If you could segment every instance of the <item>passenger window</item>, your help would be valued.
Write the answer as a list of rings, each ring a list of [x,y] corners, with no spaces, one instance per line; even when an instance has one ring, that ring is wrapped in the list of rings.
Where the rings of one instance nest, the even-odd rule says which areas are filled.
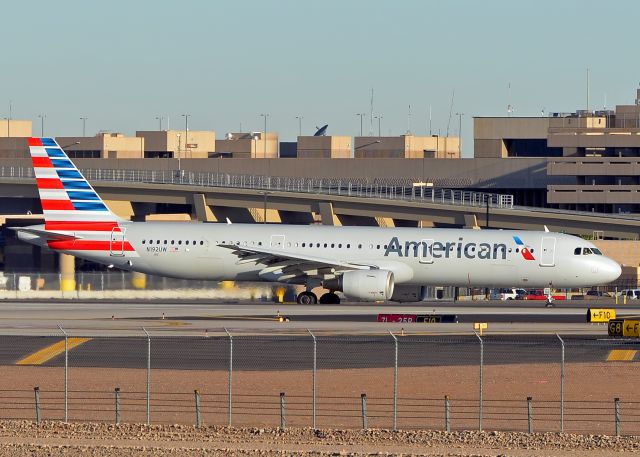
[[[175,240],[171,240],[171,245],[174,245],[175,244]]]
[[[350,248],[350,244],[347,244],[346,248],[347,247],[348,250]]]
[[[203,246],[204,245],[204,241],[200,241],[200,245]]]
[[[358,247],[358,249],[362,249],[362,244],[359,244]]]
[[[303,242],[302,245],[302,247],[305,247],[306,243]]]
[[[324,243],[324,248],[327,248],[328,244],[326,243]]]
[[[166,245],[167,244],[167,240],[164,240],[164,244]]]
[[[317,243],[316,246],[317,247],[319,248],[320,247],[320,243]]]
[[[335,244],[333,243],[331,243],[331,248],[334,248],[335,246]]]
[[[145,244],[145,240],[142,240],[142,244],[144,245]]]
[[[157,245],[161,244],[160,240],[156,240],[156,244],[159,244]]]
[[[189,245],[189,241],[187,239],[185,242],[185,245]]]
[[[182,244],[182,240],[178,240],[178,245],[181,245]]]
[[[380,249],[380,245],[378,243],[377,248],[378,249]]]
[[[574,253],[574,255],[581,255],[581,248],[579,247],[577,248],[575,248]]]

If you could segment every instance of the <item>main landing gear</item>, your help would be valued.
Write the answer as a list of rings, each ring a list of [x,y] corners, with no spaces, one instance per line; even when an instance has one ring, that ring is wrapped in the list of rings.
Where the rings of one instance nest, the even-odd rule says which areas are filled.
[[[307,305],[312,305],[317,304],[318,300],[316,295],[314,293],[307,291],[303,292],[302,292],[298,295],[296,300],[298,304]]]
[[[315,294],[309,291],[299,293],[296,300],[298,304],[307,305],[313,305],[318,303],[323,304],[340,304],[340,299],[338,295],[333,292],[326,293],[321,296],[319,300]]]

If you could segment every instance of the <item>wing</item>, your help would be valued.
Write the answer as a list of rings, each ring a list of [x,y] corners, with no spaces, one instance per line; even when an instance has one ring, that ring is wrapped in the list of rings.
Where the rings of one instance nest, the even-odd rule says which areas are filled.
[[[258,275],[280,282],[303,283],[306,278],[311,277],[324,278],[335,275],[348,270],[358,270],[377,269],[375,265],[344,261],[296,253],[292,253],[280,250],[251,246],[245,246],[225,244],[221,244],[217,246],[229,249],[238,257],[238,264],[251,263],[264,266]]]

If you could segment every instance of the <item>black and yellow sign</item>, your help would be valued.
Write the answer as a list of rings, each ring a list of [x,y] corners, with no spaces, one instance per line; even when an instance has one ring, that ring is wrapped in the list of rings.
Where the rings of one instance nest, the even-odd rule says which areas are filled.
[[[633,320],[625,319],[623,322],[623,336],[628,337],[640,337],[640,320]]]
[[[610,336],[619,337],[623,336],[623,330],[624,320],[622,319],[613,319],[608,322],[608,335]]]
[[[613,319],[616,319],[616,313],[615,309],[599,308],[589,308],[587,312],[587,322],[596,323],[606,323]]]

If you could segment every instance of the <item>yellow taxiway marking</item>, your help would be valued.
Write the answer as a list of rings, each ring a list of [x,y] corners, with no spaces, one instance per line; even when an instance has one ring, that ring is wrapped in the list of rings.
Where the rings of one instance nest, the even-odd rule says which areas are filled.
[[[17,365],[40,365],[65,352],[65,341],[62,340],[44,348],[16,362]],[[91,338],[82,338],[70,337],[68,340],[68,349],[70,350],[86,342],[91,340]]]
[[[638,350],[625,350],[615,349],[611,350],[608,356],[607,361],[633,361],[636,354]]]

